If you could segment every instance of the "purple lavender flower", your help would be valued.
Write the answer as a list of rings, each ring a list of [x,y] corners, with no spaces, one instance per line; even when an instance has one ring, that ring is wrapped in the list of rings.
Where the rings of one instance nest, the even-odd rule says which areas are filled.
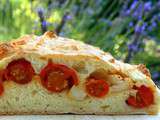
[[[45,27],[47,26],[47,22],[46,21],[42,21],[42,26]]]
[[[158,16],[154,15],[152,19],[151,20],[151,28],[153,29],[157,27],[157,23],[156,20],[158,20]]]
[[[137,18],[139,21],[142,20],[142,15],[139,15]]]
[[[130,10],[132,10],[136,8],[138,1],[139,0],[134,0],[132,4],[131,5]]]
[[[147,23],[145,21],[142,26],[142,31],[145,31],[146,27],[147,27]]]
[[[134,23],[132,21],[129,23],[129,27],[133,27]]]
[[[160,0],[158,0],[157,4],[158,6],[159,8],[160,6]]]
[[[142,31],[142,27],[140,25],[136,25],[135,29],[135,33],[141,33]]]
[[[150,11],[152,7],[152,2],[150,0],[148,3],[147,1],[144,5],[144,11]]]
[[[128,45],[129,52],[130,51],[138,51],[138,46],[132,43]]]
[[[146,30],[147,25],[148,24],[144,22],[142,25],[137,24],[135,28],[135,33],[141,34],[142,33]]]
[[[143,11],[143,4],[141,3],[139,3],[138,8],[136,8],[132,15],[132,17],[137,19],[140,20],[142,19]]]
[[[66,12],[63,16],[60,23],[56,28],[55,31],[57,34],[58,35],[59,35],[65,25],[68,19],[69,20],[73,18],[71,17],[69,12]]]
[[[160,14],[158,19],[159,10],[160,6],[160,0],[159,1],[157,4],[157,1],[153,2],[150,0],[146,1],[140,0],[132,1],[134,0],[130,1],[125,10],[123,10],[123,11],[131,21],[128,25],[130,27],[133,27],[135,22],[136,23],[137,23],[134,28],[134,38],[132,43],[128,45],[128,54],[125,59],[125,62],[129,62],[136,53],[140,50],[140,46],[144,44],[143,43],[140,39],[147,35],[151,35],[147,33],[151,33],[157,26],[159,20],[160,21]],[[157,5],[158,3],[159,5],[159,9]],[[129,28],[127,29],[130,29],[131,32],[131,29]],[[129,10],[128,8],[129,5]]]
[[[160,77],[160,74],[158,72],[154,72],[152,75],[153,78],[156,79],[159,77]]]
[[[45,20],[44,13],[44,9],[42,8],[38,8],[37,11],[39,18],[39,19],[41,23],[41,27],[42,33],[46,32],[47,30],[47,22]]]
[[[129,5],[130,0],[126,0],[124,3],[120,12],[120,15],[123,16],[128,16],[130,14],[127,15],[126,12],[128,8],[128,3]]]
[[[131,11],[129,10],[128,9],[125,13],[125,16],[128,16],[129,15]]]
[[[45,8],[40,8],[42,7],[38,8],[37,7],[37,12],[39,16],[43,16],[45,10],[43,9]]]
[[[135,19],[136,16],[137,19],[138,14],[139,14],[137,10],[136,9],[132,15]]]
[[[70,15],[66,15],[65,18],[66,20],[70,20],[74,17]]]
[[[151,23],[151,25],[153,28],[157,27],[157,23],[155,21]]]

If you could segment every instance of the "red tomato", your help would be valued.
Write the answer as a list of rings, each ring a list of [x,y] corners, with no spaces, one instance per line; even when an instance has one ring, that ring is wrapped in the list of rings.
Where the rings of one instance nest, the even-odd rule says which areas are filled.
[[[89,95],[100,98],[105,96],[109,91],[109,87],[108,83],[104,80],[89,79],[86,83],[86,90]]]
[[[134,88],[138,90],[136,94],[136,97],[131,96],[127,99],[126,103],[127,101],[127,104],[137,108],[141,108],[146,107],[152,104],[153,104],[154,98],[152,90],[148,87],[145,86],[145,85],[141,85],[143,86],[137,87]]]
[[[29,83],[32,79],[32,78],[35,73],[35,72],[30,62],[22,58],[22,59],[15,60],[9,63],[7,67],[6,68],[5,76],[6,80],[11,80],[15,82],[20,84],[24,84]]]
[[[51,62],[49,62],[47,66],[46,66],[41,70],[40,75],[42,83],[43,86],[48,90],[52,92],[60,92],[67,88],[69,88],[73,86],[74,85],[78,85],[78,78],[75,70],[66,66],[67,65],[59,64],[55,64]]]
[[[4,90],[3,84],[4,78],[4,70],[0,70],[0,94],[1,96]]]
[[[4,76],[5,70],[3,69],[4,70],[0,70],[0,81],[2,81],[2,83],[5,79]]]
[[[0,82],[0,95],[2,95],[4,91],[4,88],[2,82]]]

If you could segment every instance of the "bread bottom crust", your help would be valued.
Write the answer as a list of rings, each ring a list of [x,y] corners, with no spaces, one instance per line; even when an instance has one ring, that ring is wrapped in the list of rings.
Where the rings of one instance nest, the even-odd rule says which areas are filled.
[[[53,112],[49,111],[51,112],[47,111],[30,111],[26,112],[22,111],[21,112],[17,111],[12,112],[14,111],[10,112],[1,112],[0,115],[143,115],[148,113],[131,112],[121,113],[122,112],[110,113],[103,112],[93,113],[95,112],[91,113],[93,112],[87,113],[83,112],[79,113],[81,112],[71,113],[61,113]],[[153,114],[149,114],[151,115],[155,115],[157,113]]]

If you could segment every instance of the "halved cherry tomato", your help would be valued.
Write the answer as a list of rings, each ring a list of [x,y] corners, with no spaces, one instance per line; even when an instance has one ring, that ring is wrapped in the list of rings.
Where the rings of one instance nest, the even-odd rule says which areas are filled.
[[[146,107],[152,104],[153,104],[154,98],[152,90],[148,87],[147,87],[144,85],[143,85],[139,87],[135,87],[133,88],[138,90],[136,94],[136,97],[131,96],[127,99],[126,103],[127,101],[127,104],[137,108],[141,108]]]
[[[105,96],[109,91],[109,87],[108,83],[104,80],[90,79],[86,82],[86,90],[89,95],[100,98]]]
[[[53,63],[50,61],[49,61],[48,65],[41,70],[40,75],[42,83],[43,86],[48,90],[52,92],[60,92],[64,90],[65,89],[72,87],[74,85],[78,85],[78,78],[75,70],[66,66],[66,65],[61,64],[57,64]]]
[[[4,91],[4,89],[2,81],[0,81],[0,95],[2,95]]]
[[[15,60],[9,63],[7,67],[6,66],[5,77],[7,80],[11,80],[15,82],[20,84],[24,84],[29,83],[32,79],[32,78],[35,73],[35,72],[30,62],[22,58],[22,59]]]
[[[3,81],[1,82],[5,81],[5,76],[4,78],[5,70],[6,69],[2,69],[1,71],[0,69],[0,81]]]
[[[0,94],[1,96],[4,90],[3,84],[4,78],[4,70],[0,70]]]

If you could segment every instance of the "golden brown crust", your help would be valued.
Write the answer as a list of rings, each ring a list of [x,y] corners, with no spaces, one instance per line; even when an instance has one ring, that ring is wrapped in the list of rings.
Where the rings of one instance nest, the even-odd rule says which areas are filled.
[[[3,57],[7,56],[7,54],[11,52],[14,48],[10,43],[4,43],[0,44],[0,59],[5,58]]]
[[[144,64],[139,64],[137,67],[142,73],[151,78],[151,75],[149,71]]]
[[[66,55],[73,56],[81,57],[81,56],[95,59],[99,61],[109,62],[115,64],[115,60],[112,56],[112,55],[106,52],[101,51],[100,49],[83,43],[83,42],[73,40],[73,39],[64,38],[56,36],[57,35],[53,32],[49,31],[50,32],[46,32],[43,36],[40,37],[28,35],[20,38],[16,40],[12,41],[8,43],[4,43],[11,47],[7,48],[5,46],[7,45],[1,44],[2,47],[0,47],[1,49],[5,47],[5,48],[3,51],[3,56],[4,54],[7,58],[7,51],[10,52],[16,49],[22,48],[22,52],[30,53],[34,53],[39,54],[44,57],[45,56],[59,55],[62,56]]]
[[[8,56],[15,52],[16,52],[16,49],[17,51],[20,47],[21,46],[26,44],[28,40],[30,40],[32,38],[31,35],[28,35],[24,36],[16,40],[10,41],[12,42],[5,43],[1,43],[0,46],[0,60],[3,58]]]
[[[24,36],[16,40],[11,41],[11,44],[16,47],[20,45],[25,45],[26,44],[28,40],[32,39],[32,36],[31,35],[27,35],[25,36]]]
[[[44,35],[50,38],[56,38],[57,36],[53,31],[49,31],[44,34]]]

